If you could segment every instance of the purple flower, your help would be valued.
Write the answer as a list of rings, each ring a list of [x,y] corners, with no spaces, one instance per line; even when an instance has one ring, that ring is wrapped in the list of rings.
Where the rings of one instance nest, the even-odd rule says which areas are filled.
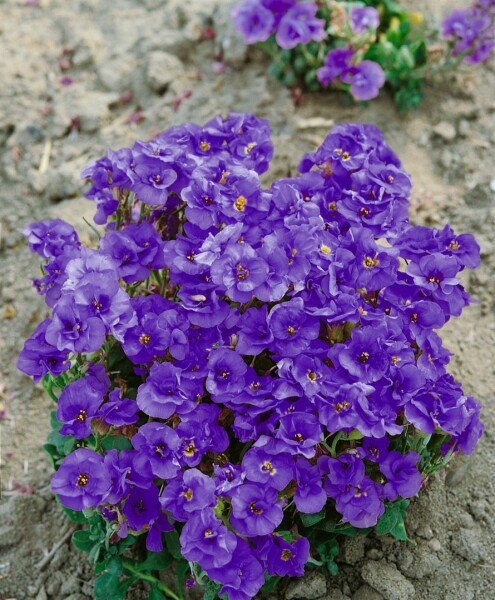
[[[351,69],[352,60],[354,56],[354,52],[352,49],[342,48],[337,48],[330,51],[327,56],[323,67],[321,67],[316,71],[318,79],[325,88],[329,83],[334,81],[340,77],[343,73]]]
[[[175,453],[178,449],[179,443],[179,439],[175,431],[166,425],[151,422],[145,424],[140,427],[138,432],[133,437],[131,441],[133,446],[139,451],[149,458],[154,475],[163,479],[168,479],[174,477],[180,469]]]
[[[232,525],[240,534],[248,537],[252,537],[266,535],[272,532],[281,522],[283,518],[282,508],[278,499],[278,494],[276,490],[269,486],[262,487],[253,483],[246,483],[237,487],[233,490],[231,495],[233,511],[230,520]]]
[[[291,455],[287,453],[273,454],[267,452],[261,447],[252,447],[245,455],[242,462],[242,466],[245,472],[246,479],[250,481],[269,485],[278,490],[283,490],[293,478],[294,470],[294,463]]]
[[[350,92],[355,99],[364,101],[372,99],[378,96],[380,88],[385,84],[385,73],[379,64],[370,60],[365,60],[358,64],[348,69],[341,76],[342,83],[350,84]]]
[[[78,439],[82,439],[91,435],[91,420],[98,416],[98,410],[104,399],[108,386],[102,387],[95,377],[87,376],[87,377],[74,381],[65,388],[59,398],[57,410],[57,419],[64,424],[60,430],[61,435],[71,435]]]
[[[26,341],[17,361],[17,368],[28,375],[33,377],[34,381],[38,382],[45,374],[50,373],[56,376],[67,370],[70,366],[70,362],[68,359],[68,352],[59,350],[54,346],[48,343],[45,337],[46,331],[51,322],[48,318],[40,323],[33,334]]]
[[[275,20],[274,16],[270,10],[267,10],[259,0],[243,0],[245,1],[235,6],[232,15],[237,31],[243,36],[246,43],[251,44],[267,40],[274,30]]]
[[[129,425],[137,422],[139,418],[138,414],[139,408],[135,400],[121,398],[121,393],[119,388],[116,388],[109,393],[108,401],[101,406],[97,416],[106,424],[118,427],[125,425]]]
[[[327,495],[322,488],[321,476],[316,466],[312,466],[306,458],[299,456],[296,463],[296,474],[297,490],[294,496],[294,501],[298,510],[303,513],[310,514],[314,514],[320,512],[327,502]]]
[[[259,309],[253,308],[248,309],[242,316],[239,325],[238,341],[236,347],[236,351],[245,355],[256,355],[260,353],[265,349],[269,347],[274,338],[267,321],[267,307],[264,306]]]
[[[322,434],[320,425],[315,415],[301,412],[295,412],[282,416],[279,421],[280,425],[277,432],[278,438],[282,440],[290,452],[296,454],[300,454],[308,458],[314,457],[315,451],[315,447],[321,440]]]
[[[306,538],[301,537],[292,543],[279,536],[275,535],[270,538],[271,544],[268,552],[267,569],[269,576],[277,575],[281,576],[302,577],[304,574],[304,567],[309,558],[310,544]]]
[[[291,49],[295,47],[299,44],[306,44],[313,40],[316,41],[321,41],[327,37],[324,20],[315,17],[318,8],[316,4],[311,2],[302,2],[289,9],[280,21],[276,35],[276,41],[281,48],[287,49]]]
[[[60,219],[54,219],[33,223],[24,229],[23,233],[26,237],[31,251],[35,252],[43,258],[52,259],[57,257],[66,252],[69,247],[80,248],[80,243],[76,232],[70,224]]]
[[[210,578],[223,584],[222,588],[218,591],[220,595],[227,594],[230,600],[251,600],[257,593],[265,582],[264,573],[264,568],[253,553],[252,549],[247,542],[238,537],[236,547],[228,564],[221,567],[207,568],[207,572]]]
[[[197,512],[207,507],[213,507],[216,503],[215,488],[215,484],[213,480],[196,469],[189,469],[184,472],[182,479],[177,478],[169,483],[165,488],[160,498],[160,502],[163,508],[169,510],[175,519],[181,521],[187,521],[191,513]]]
[[[233,394],[241,391],[244,385],[244,376],[247,371],[247,366],[240,355],[231,350],[218,348],[212,351],[209,357],[208,364],[208,376],[206,382],[206,389],[215,396],[223,394]]]
[[[66,295],[61,298],[53,310],[53,318],[46,330],[45,337],[47,342],[61,350],[67,350],[73,352],[94,352],[100,348],[106,336],[106,328],[101,319],[92,315],[90,309],[76,303],[73,295]]]
[[[192,411],[196,405],[194,401],[197,395],[202,396],[202,386],[193,380],[181,377],[181,370],[170,363],[154,363],[151,368],[149,376],[145,384],[139,386],[136,401],[139,408],[147,415],[165,420],[176,412],[183,414]]]
[[[422,478],[417,466],[421,458],[418,453],[410,451],[405,456],[396,451],[390,451],[387,456],[379,462],[380,470],[387,479],[387,482],[384,487],[384,492],[388,500],[392,501],[399,497],[406,498],[410,498],[416,495],[420,490],[422,483]]]
[[[231,299],[238,302],[248,302],[254,296],[256,296],[257,288],[265,282],[268,276],[269,270],[267,262],[261,258],[253,248],[247,244],[240,244],[242,245],[229,246],[221,258],[215,261],[211,267],[211,276],[214,283],[224,288]]]
[[[380,24],[379,13],[374,7],[352,7],[349,14],[353,31],[358,34],[364,33],[371,29],[372,30],[376,30]]]
[[[215,515],[213,509],[205,508],[204,510],[196,512],[190,517],[181,532],[180,541],[183,555],[187,560],[197,562],[205,569],[224,569],[226,564],[230,562],[238,541],[235,535],[227,529]]]
[[[126,500],[122,512],[127,519],[131,530],[138,531],[147,525],[159,516],[160,512],[160,504],[158,500],[158,489],[153,485],[147,489],[137,488],[133,488],[129,496]]]
[[[318,337],[320,325],[318,320],[304,312],[304,303],[301,297],[276,305],[270,312],[268,318],[268,325],[275,339],[271,346],[276,351],[283,356],[294,356],[304,351],[309,346],[310,342]]]
[[[98,453],[86,448],[81,448],[76,450],[64,459],[58,470],[52,478],[51,487],[53,493],[58,495],[62,504],[68,508],[79,511],[96,506],[102,501],[109,490],[110,484],[109,472],[104,464],[103,459]]]

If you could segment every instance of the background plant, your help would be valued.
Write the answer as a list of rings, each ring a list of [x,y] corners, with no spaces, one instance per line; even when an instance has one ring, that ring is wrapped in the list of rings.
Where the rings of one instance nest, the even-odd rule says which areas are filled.
[[[92,182],[87,196],[97,207],[95,222],[107,226],[97,250],[82,247],[73,228],[60,220],[37,222],[25,230],[31,249],[44,258],[43,273],[34,283],[53,312],[26,342],[17,366],[43,384],[58,406],[52,416],[53,431],[46,447],[57,469],[51,486],[72,519],[90,526],[74,534],[74,544],[90,553],[96,569],[95,597],[120,598],[138,578],[151,584],[150,598],[183,597],[185,585],[204,584],[206,597],[250,598],[285,575],[301,576],[306,566],[336,572],[339,536],[375,533],[408,539],[403,522],[409,499],[456,452],[472,453],[483,429],[479,419],[480,405],[444,370],[450,356],[436,332],[452,315],[457,316],[470,301],[456,274],[479,263],[479,248],[471,235],[413,226],[408,222],[409,177],[379,131],[371,125],[347,124],[336,127],[317,151],[302,158],[299,177],[278,180],[266,191],[258,179],[268,169],[273,152],[268,123],[251,115],[234,114],[225,119],[217,117],[202,127],[190,123],[167,131],[152,140],[110,153],[84,169],[83,176]],[[158,574],[177,560],[178,592],[171,591]]]
[[[425,22],[421,13],[405,11],[399,3],[392,0],[365,0],[361,1],[327,0],[312,2],[293,0],[243,0],[234,8],[233,17],[237,29],[248,44],[257,43],[272,59],[271,72],[282,84],[295,89],[299,88],[316,91],[329,87],[346,91],[356,100],[374,99],[385,84],[389,87],[400,110],[405,110],[418,106],[422,98],[424,78],[441,68],[452,68],[463,62],[477,63],[489,59],[494,46],[494,4],[492,0],[478,0],[469,9],[454,11],[443,23],[442,32],[447,43],[442,46],[429,46],[429,40],[436,38],[431,25]]]

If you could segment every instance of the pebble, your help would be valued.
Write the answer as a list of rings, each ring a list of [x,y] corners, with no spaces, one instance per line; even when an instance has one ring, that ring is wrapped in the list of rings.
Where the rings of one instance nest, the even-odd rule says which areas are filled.
[[[451,547],[454,552],[472,564],[478,564],[483,562],[485,557],[484,549],[480,542],[480,533],[475,530],[461,528],[454,533],[451,542]]]
[[[422,538],[428,540],[432,539],[434,535],[432,529],[427,525],[423,525],[425,526],[420,526],[416,531],[416,535],[417,535]]]
[[[383,553],[382,551],[378,549],[372,548],[366,554],[367,557],[372,560],[379,560],[383,558]]]
[[[428,546],[431,550],[435,552],[439,552],[442,550],[442,546],[438,539],[433,538],[428,542]]]
[[[162,94],[167,88],[169,84],[179,77],[184,71],[184,64],[175,56],[166,52],[160,51],[155,51],[150,53],[147,68],[147,81],[150,87],[155,91]]]
[[[36,596],[36,600],[47,600],[47,594],[44,587],[42,586]]]
[[[365,584],[358,589],[352,596],[352,600],[383,600],[383,596],[369,585]]]
[[[413,600],[415,596],[415,589],[411,582],[406,579],[397,569],[395,566],[384,561],[367,561],[364,565],[361,571],[361,575],[364,581],[383,596],[384,600]]]
[[[447,142],[453,141],[456,136],[456,129],[452,124],[447,122],[442,121],[432,128],[432,132],[436,135],[442,139]]]
[[[315,600],[320,598],[326,594],[327,590],[327,584],[324,575],[318,572],[314,571],[301,578],[290,583],[285,594],[285,600]]]
[[[492,179],[490,182],[489,186],[491,191],[495,193],[495,179]]]

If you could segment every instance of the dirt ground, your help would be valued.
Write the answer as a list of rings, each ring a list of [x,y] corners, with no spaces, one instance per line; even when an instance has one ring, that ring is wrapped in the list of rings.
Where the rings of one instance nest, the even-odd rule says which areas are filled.
[[[294,171],[301,154],[314,149],[335,122],[364,121],[378,124],[414,179],[411,214],[414,223],[441,226],[449,221],[458,232],[474,232],[482,248],[482,265],[475,273],[466,273],[465,286],[479,300],[449,324],[443,333],[447,347],[456,353],[450,371],[463,382],[466,391],[483,402],[486,433],[473,457],[456,459],[445,472],[435,477],[419,500],[414,501],[407,524],[414,545],[379,538],[353,540],[343,547],[339,575],[333,578],[313,573],[279,592],[287,600],[495,600],[495,399],[494,343],[495,259],[495,64],[459,72],[427,85],[425,101],[417,112],[400,116],[387,94],[367,107],[352,105],[338,94],[309,95],[295,108],[289,93],[266,75],[267,61],[256,49],[247,50],[229,26],[230,0],[0,0],[0,181],[0,529],[0,600],[24,598],[81,600],[92,597],[91,569],[78,549],[68,547],[68,525],[48,489],[51,467],[41,448],[48,431],[51,401],[14,367],[24,340],[47,312],[34,291],[29,278],[37,276],[38,263],[25,246],[21,229],[34,220],[61,217],[75,224],[86,240],[92,234],[82,218],[92,219],[92,204],[82,198],[81,168],[111,147],[116,149],[187,120],[202,123],[218,113],[247,110],[270,119],[276,151],[269,177],[273,179]],[[453,6],[467,6],[467,0],[408,1],[409,6],[422,10],[436,22]],[[206,39],[212,27],[217,38]]]

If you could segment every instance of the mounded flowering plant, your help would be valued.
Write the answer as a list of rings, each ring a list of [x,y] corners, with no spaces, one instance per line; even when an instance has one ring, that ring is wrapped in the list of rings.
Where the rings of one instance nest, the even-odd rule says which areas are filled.
[[[458,273],[479,264],[479,248],[472,235],[410,225],[408,218],[409,177],[377,128],[364,124],[337,125],[315,152],[303,156],[297,177],[280,179],[264,190],[259,178],[268,168],[273,152],[268,123],[251,115],[232,114],[200,126],[189,124],[172,128],[150,141],[109,153],[82,171],[91,184],[87,196],[96,208],[95,222],[107,226],[97,249],[82,246],[72,226],[59,220],[37,222],[24,230],[31,248],[43,258],[42,276],[33,283],[52,311],[26,342],[17,362],[20,369],[42,383],[57,404],[47,448],[56,468],[51,488],[71,518],[90,527],[74,532],[74,544],[89,553],[96,566],[95,598],[118,599],[140,578],[149,583],[151,599],[184,597],[184,586],[204,585],[206,599],[247,600],[285,576],[300,576],[310,568],[337,572],[338,537],[372,533],[408,539],[403,520],[410,499],[419,493],[427,478],[457,453],[471,453],[481,435],[480,406],[446,370],[451,355],[436,332],[470,302]],[[178,591],[173,591],[158,575],[177,559]]]
[[[417,106],[421,101],[424,78],[440,67],[456,68],[460,62],[477,63],[487,60],[491,55],[495,46],[495,0],[476,0],[470,9],[453,11],[442,23],[442,34],[446,42],[439,48],[428,43],[435,35],[427,34],[423,16],[417,12],[408,12],[393,0],[365,0],[359,1],[337,0],[241,0],[235,5],[232,16],[236,28],[248,44],[257,44],[272,58],[271,73],[285,85],[293,89],[297,98],[301,89],[316,91],[329,88],[348,92],[355,100],[366,101],[375,98],[385,84],[392,90],[398,107],[403,110]]]

